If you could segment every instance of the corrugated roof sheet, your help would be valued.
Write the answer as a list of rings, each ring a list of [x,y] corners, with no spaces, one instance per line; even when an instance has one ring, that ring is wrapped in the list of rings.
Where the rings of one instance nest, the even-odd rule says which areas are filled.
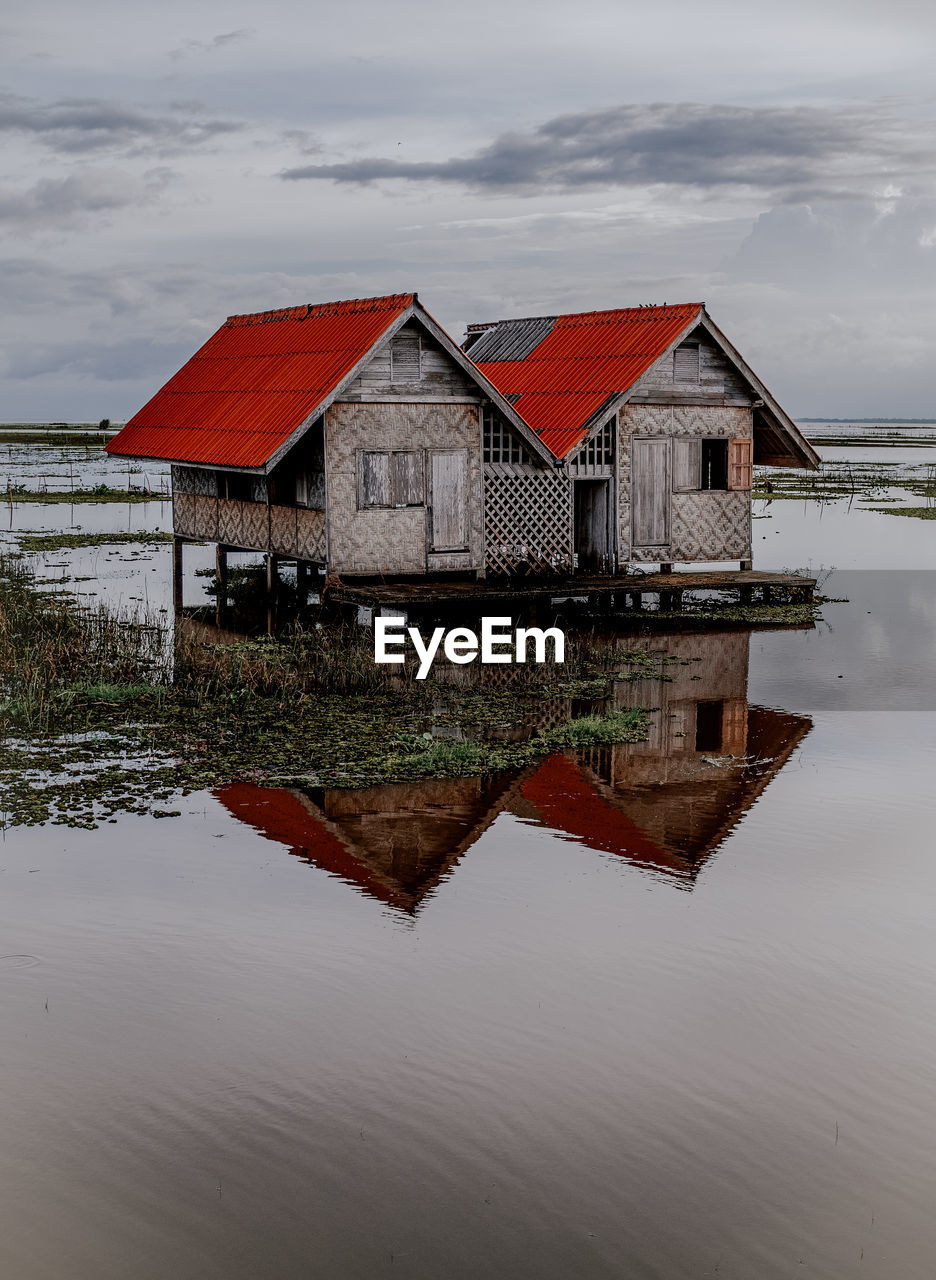
[[[211,465],[261,467],[369,351],[398,316],[414,303],[415,294],[397,295],[319,304],[231,317],[106,446],[108,453]]]
[[[586,437],[588,420],[607,400],[628,390],[683,331],[702,314],[702,303],[654,306],[507,321],[485,331],[470,348],[470,355],[499,391],[511,399],[517,411],[557,457],[564,458]],[[543,331],[543,335],[533,348],[526,350],[531,333]]]

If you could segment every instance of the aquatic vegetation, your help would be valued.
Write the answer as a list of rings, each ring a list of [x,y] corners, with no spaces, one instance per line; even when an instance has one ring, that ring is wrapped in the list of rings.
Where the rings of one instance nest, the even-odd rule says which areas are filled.
[[[84,503],[136,503],[157,501],[166,502],[170,500],[170,494],[141,488],[127,489],[113,487],[102,483],[88,488],[30,490],[21,485],[10,485],[4,495],[9,503],[75,504]]]
[[[146,545],[172,542],[173,534],[164,532],[141,532],[75,533],[54,533],[22,534],[19,538],[19,547],[26,552],[44,552],[114,545]]]
[[[518,766],[561,746],[639,740],[646,736],[647,715],[639,710],[596,712],[593,706],[576,721],[573,696],[606,693],[613,679],[666,677],[660,657],[612,649],[602,658],[581,645],[549,681],[521,678],[514,684],[489,688],[447,683],[444,677],[414,685],[411,672],[388,679],[373,661],[371,633],[351,624],[292,628],[282,636],[217,646],[183,634],[172,646],[165,627],[43,592],[23,561],[0,556],[0,825],[52,822],[91,827],[119,812],[148,813],[178,794],[244,778],[260,782],[297,780],[316,785],[359,786],[414,777],[477,773]],[[565,710],[566,719],[542,730],[538,726],[546,698]],[[516,735],[505,742],[505,727]]]
[[[917,507],[886,507],[872,506],[866,509],[885,514],[901,516],[924,520],[936,520],[936,506]]]

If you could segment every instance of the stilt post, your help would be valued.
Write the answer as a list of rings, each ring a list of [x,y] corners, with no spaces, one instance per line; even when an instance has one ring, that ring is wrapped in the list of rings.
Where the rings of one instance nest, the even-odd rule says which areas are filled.
[[[227,611],[228,595],[228,576],[227,549],[226,545],[219,543],[216,547],[216,579],[217,585],[216,608],[216,625],[220,627],[223,623]]]
[[[183,608],[183,539],[176,534],[173,539],[173,601],[175,614],[181,613]]]

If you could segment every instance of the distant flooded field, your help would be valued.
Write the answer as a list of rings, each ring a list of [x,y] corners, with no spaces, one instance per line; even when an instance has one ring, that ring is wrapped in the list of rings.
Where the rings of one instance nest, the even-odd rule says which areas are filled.
[[[502,767],[347,787],[330,776],[261,787],[248,770],[221,785],[187,785],[129,813],[117,806],[92,829],[5,824],[0,862],[0,1014],[4,1031],[0,1161],[0,1275],[26,1280],[248,1280],[520,1277],[524,1280],[814,1276],[930,1280],[936,1248],[931,1189],[936,1175],[936,1003],[931,902],[936,898],[936,529],[928,518],[873,509],[930,507],[936,426],[880,424],[886,440],[841,424],[809,424],[827,466],[798,493],[781,473],[759,473],[754,566],[819,572],[826,601],[811,628],[626,634],[581,626],[582,643],[607,657],[607,673],[538,696],[521,724],[506,686],[457,687],[502,752]],[[164,489],[165,470],[111,461],[94,445],[0,444],[1,553],[16,553],[27,536],[48,541],[26,558],[47,591],[172,623],[168,501],[18,501],[18,494]],[[473,737],[434,697],[406,749],[470,763]],[[335,760],[358,739],[360,723],[291,682],[283,696],[322,710]],[[186,605],[208,605],[212,549],[187,557]],[[126,759],[145,776],[165,748],[155,713]],[[604,737],[588,723],[648,708],[641,734]],[[75,733],[43,767],[69,777],[91,748]],[[369,750],[400,750],[386,740],[375,701]],[[531,733],[563,748],[525,754]],[[284,747],[272,734],[254,748],[271,756]],[[561,732],[576,721],[587,728],[561,746]]]

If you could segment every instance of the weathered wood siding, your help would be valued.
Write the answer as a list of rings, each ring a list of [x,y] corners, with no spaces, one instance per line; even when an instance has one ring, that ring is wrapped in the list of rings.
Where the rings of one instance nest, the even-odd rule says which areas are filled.
[[[632,446],[634,437],[751,439],[752,433],[752,411],[738,406],[690,404],[657,405],[628,403],[620,412],[617,440],[618,502],[618,554],[620,563],[645,559],[682,562],[734,560],[751,557],[751,500],[749,491],[711,490],[671,493],[669,543],[640,548],[632,542],[633,515],[631,477]]]
[[[689,340],[679,348],[660,357],[640,379],[629,399],[630,403],[677,401],[684,403],[700,402],[746,405],[753,403],[750,390],[721,350],[709,341]]]
[[[385,403],[343,402],[332,405],[326,414],[327,497],[329,529],[329,566],[332,572],[350,574],[410,574],[450,570],[476,570],[482,567],[482,511],[479,407],[471,403]],[[360,493],[361,456],[365,451],[421,451],[426,455],[426,492],[423,505],[394,508],[363,508]],[[431,489],[433,451],[443,452],[461,449],[467,451],[466,519],[467,549],[430,552],[433,495]]]
[[[403,328],[376,351],[366,367],[341,395],[342,402],[393,400],[410,402],[422,399],[477,401],[481,398],[478,388],[465,374],[459,365],[418,325],[412,323]]]

